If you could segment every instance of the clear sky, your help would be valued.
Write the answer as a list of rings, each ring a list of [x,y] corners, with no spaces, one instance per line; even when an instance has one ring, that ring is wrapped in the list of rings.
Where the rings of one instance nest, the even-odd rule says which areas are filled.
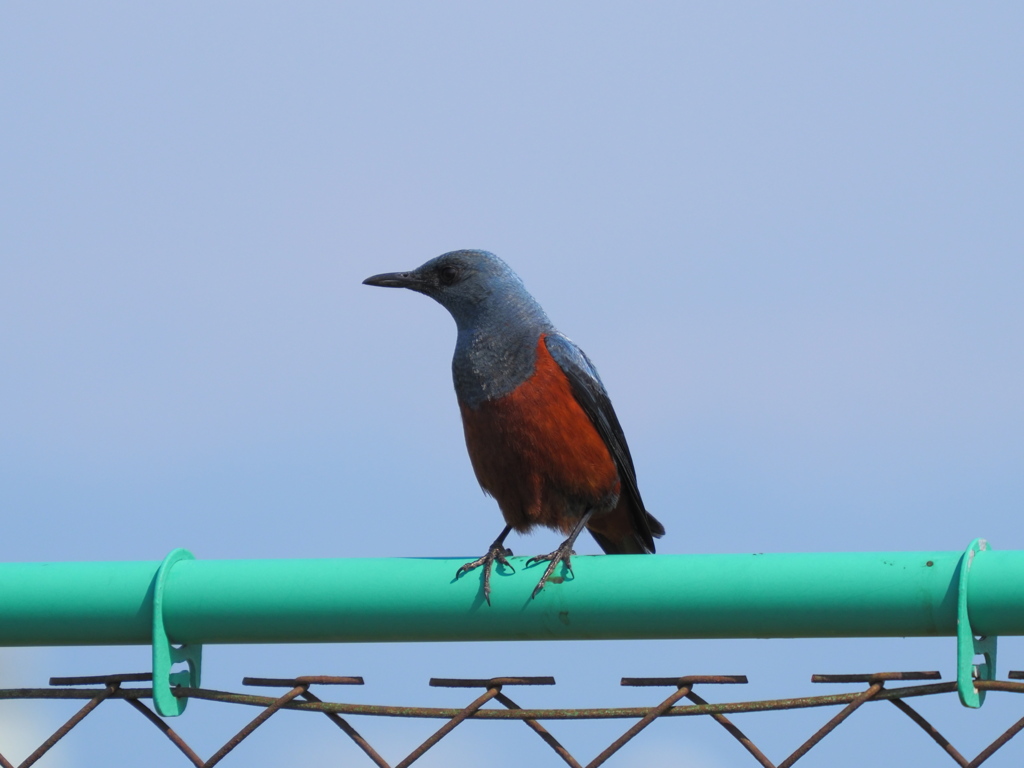
[[[448,249],[487,248],[510,262],[559,327],[585,349],[600,369],[629,439],[646,503],[668,529],[660,553],[963,549],[979,535],[1000,549],[1023,548],[1024,462],[1024,95],[1024,13],[1019,4],[627,4],[179,3],[172,7],[39,2],[0,9],[0,420],[0,557],[8,561],[155,559],[182,545],[203,559],[479,555],[503,525],[494,502],[480,494],[466,455],[449,372],[455,325],[442,309],[419,295],[362,287],[366,275],[412,267]],[[619,676],[748,673],[750,697],[807,693],[809,673],[931,668],[953,674],[954,642],[947,640],[208,648],[204,683],[236,689],[243,674],[364,674],[367,701],[408,704],[407,678],[420,704],[446,700],[425,688],[430,675],[555,674],[561,686],[530,705],[649,703],[616,689]],[[49,675],[146,670],[146,648],[13,650],[0,653],[0,684],[41,685]],[[54,752],[52,766],[82,765],[124,730],[158,767],[182,762],[136,714],[113,711]],[[660,725],[617,764],[668,765],[683,733],[700,735],[687,754],[709,768],[745,759],[709,727],[688,730]],[[844,767],[857,734],[888,727],[904,766],[931,765],[936,747],[888,711],[821,746],[817,760]],[[289,752],[298,728],[324,761],[345,743],[324,724],[304,725],[295,718],[255,738],[230,765]],[[743,722],[779,759],[826,717],[822,712]],[[177,726],[211,751],[253,713],[195,706]],[[489,729],[466,730],[422,764],[457,765],[485,746]],[[525,729],[490,766],[519,765],[535,749]],[[389,722],[394,758],[432,729]],[[559,537],[548,532],[509,541],[518,555],[550,551]],[[1024,667],[1024,644],[1003,640],[1001,670]],[[996,734],[995,722],[962,731],[965,753]],[[29,707],[40,731],[55,728],[69,712]],[[951,730],[983,718],[946,705]]]

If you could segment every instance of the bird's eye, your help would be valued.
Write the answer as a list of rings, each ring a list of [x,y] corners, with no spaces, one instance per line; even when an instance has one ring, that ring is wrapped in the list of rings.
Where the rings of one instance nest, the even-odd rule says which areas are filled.
[[[452,266],[444,266],[439,272],[439,278],[441,283],[446,286],[452,285],[458,279],[458,270]]]

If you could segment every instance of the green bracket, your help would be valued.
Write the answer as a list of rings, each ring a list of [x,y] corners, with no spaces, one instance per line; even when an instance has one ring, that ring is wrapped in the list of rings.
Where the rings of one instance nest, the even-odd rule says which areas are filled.
[[[200,687],[202,645],[187,645],[173,646],[166,632],[163,615],[166,578],[174,565],[181,560],[195,560],[194,555],[181,547],[173,551],[164,559],[156,573],[153,584],[152,648],[153,652],[153,699],[157,712],[164,717],[178,716],[185,710],[188,699],[175,697],[171,689],[175,686]],[[183,662],[187,663],[189,669],[176,672],[170,671],[174,665]]]
[[[968,589],[970,569],[978,553],[991,549],[985,539],[975,539],[964,553],[960,561],[957,612],[957,683],[959,696],[962,704],[967,707],[980,708],[985,698],[985,691],[979,691],[974,684],[975,679],[986,680],[995,680],[996,665],[997,637],[976,636],[971,627],[968,612]],[[985,660],[983,664],[974,664],[974,658],[979,655],[983,655]]]

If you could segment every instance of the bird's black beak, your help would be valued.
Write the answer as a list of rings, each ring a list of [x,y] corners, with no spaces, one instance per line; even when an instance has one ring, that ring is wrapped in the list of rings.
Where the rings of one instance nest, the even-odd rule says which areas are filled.
[[[366,278],[362,283],[367,285],[383,287],[406,288],[418,291],[422,291],[426,284],[423,278],[415,272],[395,272],[391,273],[383,273]]]

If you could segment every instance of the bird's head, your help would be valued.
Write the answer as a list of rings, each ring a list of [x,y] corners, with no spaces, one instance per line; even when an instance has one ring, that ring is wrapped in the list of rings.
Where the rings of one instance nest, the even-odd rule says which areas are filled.
[[[490,309],[498,310],[515,306],[535,306],[535,302],[525,289],[521,280],[503,261],[493,254],[483,250],[460,250],[442,254],[411,271],[378,274],[363,280],[364,284],[383,287],[406,288],[429,296],[448,309],[460,327],[468,325]]]

